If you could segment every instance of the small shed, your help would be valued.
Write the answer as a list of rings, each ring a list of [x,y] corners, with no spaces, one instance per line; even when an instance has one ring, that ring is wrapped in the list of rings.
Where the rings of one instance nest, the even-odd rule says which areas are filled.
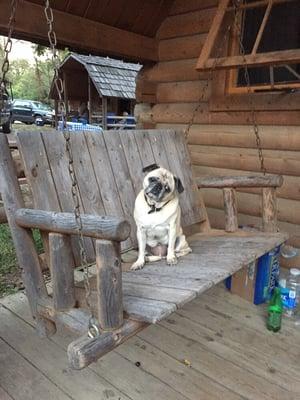
[[[87,105],[89,113],[89,123],[101,123],[103,128],[111,128],[118,127],[124,118],[124,113],[128,114],[127,120],[130,125],[134,123],[134,119],[129,117],[133,115],[133,110],[135,103],[136,77],[143,65],[133,63],[129,63],[107,57],[103,57],[70,53],[61,64],[59,68],[59,74],[62,76],[65,87],[64,93],[67,106],[67,113],[68,117],[75,116],[79,106],[83,103]],[[53,83],[50,92],[50,98],[55,100],[57,111],[57,94]]]

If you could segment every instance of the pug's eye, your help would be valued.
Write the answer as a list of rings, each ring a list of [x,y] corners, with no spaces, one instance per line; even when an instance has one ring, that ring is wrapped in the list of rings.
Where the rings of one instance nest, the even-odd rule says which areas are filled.
[[[149,177],[149,182],[152,183],[156,182],[157,180],[157,178],[153,177]]]
[[[170,189],[168,185],[167,186],[166,184],[164,188],[166,192],[170,192]]]

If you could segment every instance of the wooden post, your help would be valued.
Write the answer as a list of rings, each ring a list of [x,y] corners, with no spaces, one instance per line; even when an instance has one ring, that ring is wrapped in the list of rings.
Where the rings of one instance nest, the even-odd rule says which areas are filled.
[[[107,98],[103,96],[102,99],[102,126],[105,131],[107,128]]]
[[[37,309],[37,302],[39,298],[48,296],[46,287],[41,270],[38,255],[34,243],[31,230],[20,227],[16,222],[15,217],[15,213],[17,209],[24,207],[24,203],[13,164],[13,162],[6,135],[0,133],[0,190],[2,197],[7,218],[10,228],[19,264],[22,269],[24,282],[26,289],[26,293],[30,306],[32,314],[35,318],[38,316]],[[51,321],[40,319],[39,326],[44,326],[44,332],[50,334],[55,330]]]
[[[63,71],[63,78],[64,100],[65,105],[66,109],[66,119],[67,119],[69,112],[68,95],[67,77],[67,75],[65,71]]]
[[[89,76],[89,73],[88,76],[88,102],[89,118],[89,124],[93,123],[92,122],[92,101],[91,84],[91,80]]]
[[[58,105],[58,101],[59,100],[55,99],[55,104],[54,102],[55,110],[55,128],[58,129],[58,125],[59,117],[58,113],[59,113]]]
[[[223,191],[224,204],[225,216],[225,231],[228,232],[234,232],[238,230],[237,213],[237,206],[236,193],[234,189],[230,188],[224,188]]]
[[[50,267],[52,278],[53,295],[54,309],[57,311],[65,311],[75,306],[74,283],[74,261],[71,246],[70,238],[69,236],[56,233],[49,233],[49,240],[50,262]]]
[[[277,232],[277,208],[276,189],[274,188],[263,188],[262,193],[262,211],[263,227],[263,231],[268,232]]]
[[[99,324],[102,330],[113,330],[121,327],[123,323],[123,310],[122,287],[122,277],[120,251],[120,243],[102,240],[96,240],[96,256],[97,278],[98,311],[98,318]]]

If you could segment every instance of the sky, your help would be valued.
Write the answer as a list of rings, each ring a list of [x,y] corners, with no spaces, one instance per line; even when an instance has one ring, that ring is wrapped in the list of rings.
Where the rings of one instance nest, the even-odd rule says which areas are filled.
[[[13,42],[12,49],[11,53],[9,57],[12,60],[21,59],[25,59],[29,61],[31,63],[33,63],[34,59],[33,55],[33,51],[31,47],[32,43],[30,42],[13,39],[12,38]],[[5,37],[1,36],[1,42],[5,39],[7,39]]]

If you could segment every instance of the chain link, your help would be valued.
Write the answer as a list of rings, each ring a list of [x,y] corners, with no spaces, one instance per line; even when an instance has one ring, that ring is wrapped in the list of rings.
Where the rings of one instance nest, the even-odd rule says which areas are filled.
[[[99,335],[98,323],[93,313],[90,302],[91,290],[89,279],[89,265],[87,260],[87,256],[84,244],[84,239],[82,231],[82,226],[81,209],[79,191],[74,165],[71,143],[70,131],[66,130],[66,105],[64,99],[64,87],[63,82],[59,74],[60,59],[59,59],[56,46],[57,46],[57,38],[53,26],[54,20],[53,11],[49,4],[49,0],[45,0],[45,6],[44,11],[48,27],[48,37],[52,55],[52,60],[54,72],[54,83],[58,96],[59,106],[63,127],[63,134],[65,139],[66,151],[68,158],[68,169],[71,181],[71,190],[74,206],[74,213],[78,234],[78,238],[81,264],[84,269],[84,283],[86,295],[86,303],[89,309],[91,316],[88,328],[88,335],[91,337],[95,337]]]
[[[14,30],[15,24],[15,19],[16,11],[18,3],[18,0],[11,0],[11,12],[8,24],[8,31],[7,38],[4,49],[4,58],[3,63],[1,69],[2,74],[0,84],[0,103],[1,111],[4,107],[4,103],[5,99],[4,100],[5,94],[9,99],[9,95],[7,87],[8,83],[6,76],[9,71],[10,64],[9,63],[9,55],[12,49],[12,34]]]
[[[243,44],[242,35],[242,24],[241,26],[242,10],[240,9],[241,1],[239,0],[233,0],[234,13],[234,17],[235,31],[236,29],[239,45],[240,53],[243,57],[244,69],[244,77],[246,82],[250,108],[251,116],[251,121],[253,125],[253,131],[255,136],[256,146],[258,151],[258,155],[260,163],[261,172],[265,175],[267,171],[266,171],[263,152],[259,132],[259,128],[257,123],[255,109],[252,96],[249,72],[247,64],[245,49]]]
[[[200,97],[199,97],[197,106],[195,107],[191,118],[186,128],[185,133],[185,138],[188,143],[188,139],[191,127],[194,123],[195,118],[198,111],[201,107],[203,102],[206,95],[209,91],[209,87],[210,87],[213,81],[213,74],[216,68],[218,63],[218,59],[222,50],[224,47],[226,42],[227,36],[230,32],[231,28],[231,24],[229,24],[223,36],[223,39],[217,50],[217,54],[214,60],[214,63],[210,69],[210,75],[208,79],[206,81],[205,85],[201,91]]]

